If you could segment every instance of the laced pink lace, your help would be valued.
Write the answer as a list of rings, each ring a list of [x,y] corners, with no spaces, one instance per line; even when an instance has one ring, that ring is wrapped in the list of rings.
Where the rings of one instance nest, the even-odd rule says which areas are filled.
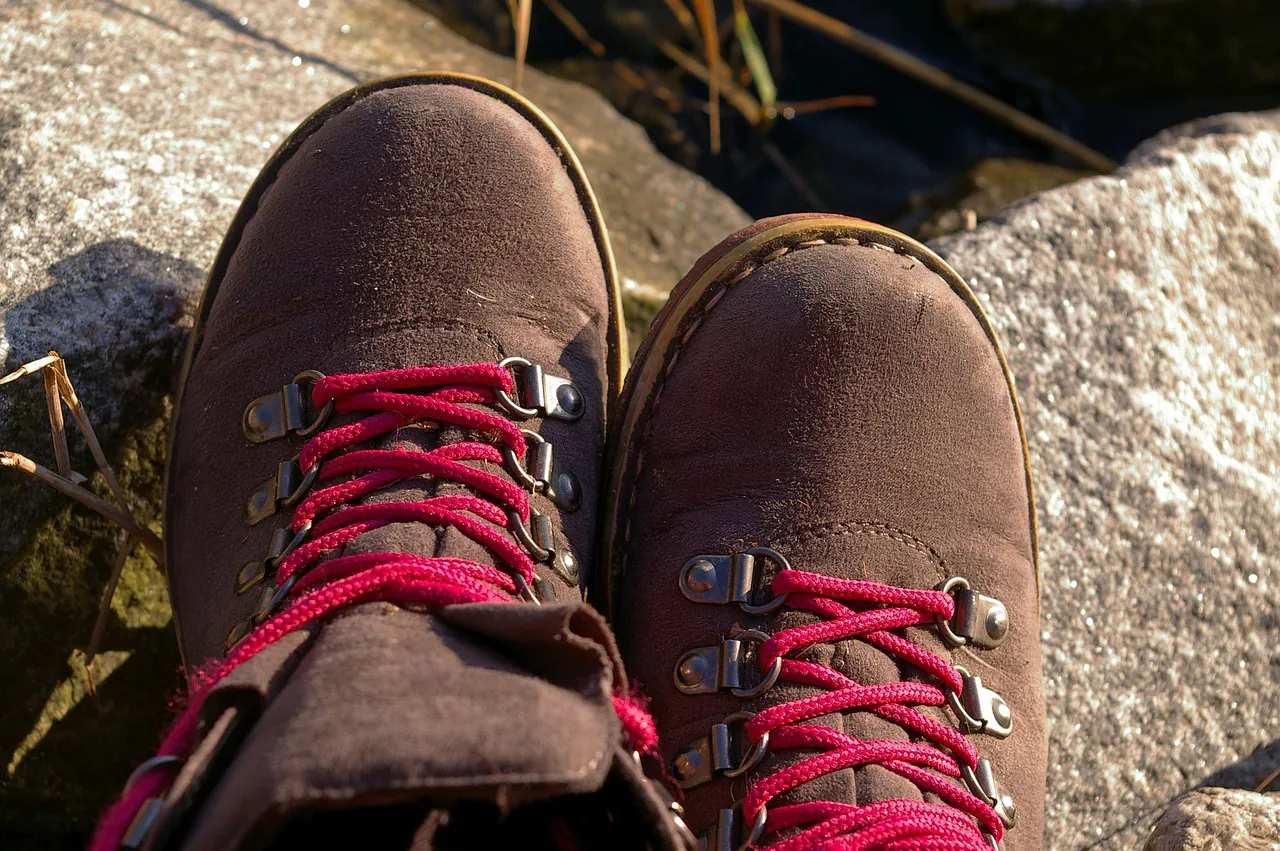
[[[800,851],[804,849],[954,849],[958,851],[990,851],[983,829],[998,843],[1005,827],[992,805],[948,779],[961,779],[961,766],[977,768],[978,750],[955,728],[925,716],[911,706],[943,706],[947,693],[936,685],[916,681],[864,686],[826,666],[790,658],[785,655],[816,643],[859,639],[914,666],[958,693],[963,682],[952,664],[891,631],[930,624],[954,614],[954,599],[942,591],[904,589],[867,581],[844,580],[792,569],[780,572],[771,583],[775,595],[787,595],[787,607],[821,616],[820,622],[778,631],[760,647],[759,664],[767,671],[781,658],[779,679],[826,690],[814,696],[773,705],[757,713],[744,726],[752,744],[769,734],[769,750],[802,749],[820,752],[762,778],[750,786],[743,801],[742,818],[748,832],[771,800],[826,773],[877,764],[941,799],[942,804],[898,798],[864,805],[824,801],[768,807],[764,837],[787,833],[770,846],[771,851]],[[872,712],[928,742],[863,741],[828,727],[803,722],[848,709]],[[879,606],[858,612],[841,601]]]
[[[497,391],[515,392],[511,372],[495,364],[422,367],[317,379],[311,393],[317,410],[332,401],[337,414],[369,413],[365,418],[321,431],[304,445],[298,461],[304,472],[319,464],[313,491],[297,505],[291,522],[294,533],[306,533],[306,541],[279,562],[275,575],[276,587],[287,591],[281,610],[261,623],[223,659],[192,675],[185,709],[165,736],[157,755],[186,758],[196,745],[199,709],[212,687],[261,650],[298,628],[341,609],[362,603],[385,601],[425,608],[477,602],[512,602],[536,580],[534,561],[505,529],[510,511],[527,525],[530,514],[529,493],[502,474],[471,463],[502,468],[504,457],[497,445],[474,440],[445,445],[429,451],[348,449],[403,427],[423,421],[460,427],[493,437],[523,459],[527,444],[520,428],[498,411]],[[496,555],[501,568],[464,559],[384,552],[340,556],[319,562],[327,553],[380,526],[411,521],[452,526]],[[115,851],[145,799],[163,795],[176,772],[176,766],[163,766],[142,775],[102,817],[90,851]],[[474,494],[433,496],[420,501],[352,505],[363,496],[401,480],[423,475],[466,485]],[[635,694],[617,694],[613,705],[633,749],[652,752],[657,740],[654,723]]]

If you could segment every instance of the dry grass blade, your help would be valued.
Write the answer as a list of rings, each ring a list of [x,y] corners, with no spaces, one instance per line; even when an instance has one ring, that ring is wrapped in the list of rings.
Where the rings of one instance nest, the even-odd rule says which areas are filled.
[[[64,478],[72,479],[73,475],[70,464],[69,448],[67,442],[59,388],[57,378],[51,369],[47,369],[42,372],[52,435],[57,470]]]
[[[876,98],[869,96],[845,95],[806,101],[778,103],[775,112],[788,120],[799,114],[820,112],[832,109],[848,107],[867,107],[876,105]]]
[[[597,58],[603,58],[607,52],[605,46],[600,42],[593,38],[577,18],[558,0],[542,0],[548,8],[572,34],[580,42]]]
[[[717,88],[721,90],[724,97],[745,119],[754,125],[760,124],[764,116],[764,111],[753,95],[730,79],[727,67],[721,64],[719,74],[713,76],[708,68],[695,57],[687,53],[668,41],[660,41],[657,45],[659,50],[681,68],[706,83],[710,89],[713,78],[717,83]]]
[[[720,64],[719,36],[717,31],[715,10],[713,0],[694,0],[694,7],[701,34],[707,68],[718,68]],[[710,118],[710,145],[712,153],[718,154],[721,148],[719,103],[720,91],[720,75],[709,73],[705,80],[709,88]]]
[[[102,597],[99,610],[88,646],[85,651],[85,674],[89,693],[96,699],[96,692],[92,672],[92,665],[101,643],[110,609],[110,605],[127,560],[136,543],[134,538],[126,534],[118,548],[112,571]]]
[[[665,0],[666,5],[683,28],[692,41],[698,41],[698,32],[694,17],[683,0]]]
[[[1099,172],[1111,172],[1117,167],[1114,161],[1027,114],[1020,111],[896,47],[858,30],[843,22],[814,10],[795,0],[750,0],[753,4],[774,11],[796,23],[819,32],[871,58],[943,91],[1004,123],[1027,136],[1059,150]]]
[[[531,26],[532,0],[508,0],[512,10],[513,26],[515,34],[515,59],[514,88],[518,91],[522,86]]]
[[[64,404],[84,437],[97,466],[107,482],[116,504],[105,500],[81,486],[88,479],[70,470],[69,453],[64,468],[55,473],[18,453],[0,450],[0,466],[14,469],[32,476],[116,523],[144,544],[159,565],[163,567],[163,547],[158,537],[134,518],[122,488],[108,462],[87,415],[67,374],[64,361],[56,352],[28,363],[0,379],[1,386],[26,376],[42,373],[59,467],[63,467],[62,454],[65,450],[65,430],[60,408]]]
[[[163,562],[163,548],[158,537],[140,524],[126,511],[106,501],[72,481],[18,453],[0,450],[0,466],[15,469],[30,475],[119,525],[128,532],[139,538],[161,565]]]
[[[1278,767],[1254,789],[1254,793],[1264,793],[1276,779],[1280,777],[1280,767]]]

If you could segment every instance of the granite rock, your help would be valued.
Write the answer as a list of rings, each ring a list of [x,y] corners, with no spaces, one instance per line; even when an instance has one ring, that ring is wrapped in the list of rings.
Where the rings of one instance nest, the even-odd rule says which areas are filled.
[[[1168,800],[1264,746],[1235,781],[1259,782],[1280,759],[1272,744],[1280,735],[1280,250],[1280,114],[1211,118],[1169,132],[1140,150],[1112,175],[1092,178],[1034,196],[974,230],[941,239],[933,245],[971,282],[1002,334],[1025,412],[1041,521],[1042,621],[1050,747],[1046,848],[1137,848]]]
[[[1144,851],[1266,851],[1280,847],[1280,793],[1263,794],[1235,789],[1201,788],[1177,798],[1160,819],[1144,847]]]

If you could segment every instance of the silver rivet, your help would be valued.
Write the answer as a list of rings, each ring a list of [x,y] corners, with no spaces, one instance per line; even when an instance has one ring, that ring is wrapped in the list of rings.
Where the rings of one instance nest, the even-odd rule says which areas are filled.
[[[677,673],[679,680],[686,686],[692,688],[697,687],[704,683],[710,673],[706,657],[700,654],[690,654],[680,661]]]
[[[992,639],[999,640],[1005,636],[1008,630],[1008,618],[1006,608],[1002,605],[996,605],[991,607],[986,620],[986,630],[988,634]]]
[[[699,593],[708,591],[714,587],[716,578],[716,567],[709,561],[702,558],[690,565],[685,574],[685,584],[691,590]]]
[[[1017,814],[1016,806],[1012,796],[1003,793],[1000,797],[1001,818],[1007,827],[1011,827],[1016,824]]]
[[[679,754],[673,762],[674,773],[678,779],[687,780],[697,774],[702,765],[702,757],[698,749],[689,749]]]
[[[579,416],[584,410],[584,399],[576,386],[570,383],[559,384],[556,392],[557,402],[566,413],[572,416]]]
[[[1008,704],[1001,698],[996,696],[991,699],[991,710],[994,717],[998,724],[1002,727],[1006,727],[1010,725],[1012,721],[1012,714]]]
[[[560,509],[572,512],[577,510],[581,502],[581,490],[577,478],[570,472],[561,472],[556,476],[555,495],[555,500]]]

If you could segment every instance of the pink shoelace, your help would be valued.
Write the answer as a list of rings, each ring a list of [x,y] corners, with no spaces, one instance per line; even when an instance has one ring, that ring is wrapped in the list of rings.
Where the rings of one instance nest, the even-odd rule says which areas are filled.
[[[778,631],[760,646],[759,664],[767,671],[780,659],[779,679],[826,690],[814,696],[773,705],[758,712],[744,726],[749,741],[754,744],[767,734],[769,750],[804,749],[820,752],[753,782],[742,803],[742,819],[747,832],[765,812],[764,838],[786,833],[769,846],[772,851],[809,851],[813,849],[849,849],[991,851],[987,836],[999,843],[1005,828],[992,805],[948,779],[961,779],[961,766],[977,769],[978,751],[957,729],[921,714],[912,706],[944,706],[947,694],[937,685],[914,682],[862,685],[827,666],[790,658],[785,655],[817,643],[858,639],[919,669],[957,693],[963,682],[952,664],[891,631],[913,626],[926,626],[954,615],[954,598],[942,591],[905,589],[873,582],[839,579],[792,569],[778,573],[771,584],[775,595],[787,595],[787,607],[821,616],[818,623]],[[877,764],[941,799],[943,804],[898,798],[862,805],[828,801],[807,802],[766,808],[771,800],[826,773]],[[859,740],[829,727],[802,723],[825,715],[851,710],[872,712],[927,742]],[[879,606],[857,612],[845,602]]]
[[[350,449],[411,424],[425,421],[461,427],[493,437],[524,459],[527,445],[520,428],[499,411],[497,391],[514,392],[512,373],[496,364],[423,367],[325,377],[314,382],[311,395],[317,411],[331,401],[337,414],[370,413],[360,420],[323,430],[304,444],[298,463],[305,472],[320,463],[313,489],[297,506],[292,517],[292,529],[307,539],[278,563],[275,586],[285,592],[282,609],[262,622],[223,658],[191,676],[185,709],[162,740],[157,756],[188,757],[197,743],[199,709],[214,685],[265,648],[295,630],[341,609],[364,603],[384,601],[430,609],[461,603],[516,602],[536,580],[535,563],[506,530],[510,511],[526,525],[530,517],[529,493],[506,477],[474,463],[503,468],[503,452],[494,444],[472,440],[445,445],[429,451]],[[318,563],[325,554],[382,525],[415,521],[455,528],[493,553],[504,569],[464,559],[383,552],[338,556]],[[144,773],[102,816],[90,851],[116,851],[145,800],[164,795],[176,772],[176,763]],[[399,481],[424,475],[468,486],[474,494],[434,496],[420,501],[353,505],[365,495]],[[613,706],[633,749],[647,753],[657,746],[656,728],[635,694],[616,694]]]

